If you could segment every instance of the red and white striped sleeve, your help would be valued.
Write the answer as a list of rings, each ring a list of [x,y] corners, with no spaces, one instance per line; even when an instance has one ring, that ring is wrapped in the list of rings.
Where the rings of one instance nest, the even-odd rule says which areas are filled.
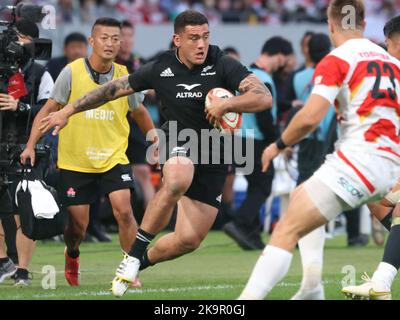
[[[328,100],[332,104],[333,104],[340,90],[349,71],[350,67],[349,63],[341,59],[335,55],[331,54],[327,56],[318,64],[314,73],[314,86],[312,94],[316,94],[321,96]]]

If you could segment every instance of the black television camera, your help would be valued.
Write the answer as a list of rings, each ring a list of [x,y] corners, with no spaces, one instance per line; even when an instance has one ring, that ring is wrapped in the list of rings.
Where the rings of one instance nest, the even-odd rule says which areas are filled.
[[[15,26],[18,18],[26,19],[36,23],[41,22],[45,15],[42,11],[42,7],[38,6],[21,3],[16,6],[10,6],[0,7],[0,12],[8,10],[11,17],[10,21],[0,20],[0,93],[7,93],[10,85],[12,85],[12,77],[17,74],[30,59],[43,60],[51,59],[52,43],[50,39],[33,39],[32,43],[24,44],[18,41],[18,34]],[[19,161],[19,155],[24,150],[24,146],[7,141],[7,137],[2,137],[3,125],[3,115],[0,111],[0,200],[2,191],[11,183],[9,177],[22,170]],[[37,153],[37,159],[49,156],[48,147],[39,144],[36,149]],[[33,94],[31,99],[33,102]]]
[[[22,44],[18,41],[18,37],[15,25],[17,18],[26,19],[36,23],[41,21],[45,15],[42,11],[42,7],[20,3],[16,6],[8,6],[1,8],[0,6],[0,11],[3,11],[7,9],[11,11],[11,21],[0,20],[0,26],[6,27],[0,34],[0,91],[4,91],[1,87],[7,84],[8,79],[13,75],[18,72],[25,62],[32,58],[39,60],[47,60],[51,58],[52,46],[52,41],[49,39],[34,39],[32,43],[28,44]]]

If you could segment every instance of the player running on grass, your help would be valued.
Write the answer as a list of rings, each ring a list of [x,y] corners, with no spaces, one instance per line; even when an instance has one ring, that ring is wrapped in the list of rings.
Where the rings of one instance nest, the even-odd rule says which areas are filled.
[[[336,48],[318,64],[315,71],[313,92],[306,104],[296,115],[278,140],[264,151],[263,157],[264,171],[270,163],[286,146],[294,145],[307,134],[313,131],[325,115],[331,105],[335,105],[339,117],[340,137],[333,154],[328,155],[323,165],[313,176],[293,192],[287,213],[274,230],[271,240],[260,257],[245,288],[239,299],[263,299],[286,274],[291,263],[293,249],[300,238],[331,220],[342,212],[380,199],[385,196],[393,185],[400,172],[399,120],[400,110],[399,96],[400,63],[379,46],[364,38],[363,34],[365,26],[364,17],[365,8],[362,0],[332,0],[328,8],[328,22],[331,39]]]
[[[395,186],[382,202],[390,207],[396,207],[391,211],[392,221],[390,232],[385,247],[384,254],[382,260],[378,266],[371,279],[366,274],[362,278],[366,281],[362,285],[356,286],[348,286],[343,288],[342,291],[345,295],[355,299],[391,299],[391,287],[400,266],[400,252],[399,248],[400,238],[400,205],[396,203],[400,202],[400,180],[399,178]],[[400,16],[397,16],[386,23],[384,30],[388,51],[396,59],[400,60]],[[374,206],[373,210],[379,210],[385,212],[385,208]]]
[[[195,11],[185,11],[175,18],[173,40],[177,49],[168,51],[160,55],[156,59],[140,68],[131,75],[102,86],[79,99],[43,121],[42,130],[46,132],[49,128],[56,127],[55,133],[66,125],[68,117],[76,113],[95,108],[108,101],[146,89],[154,89],[162,102],[163,112],[168,121],[162,126],[167,138],[166,146],[160,145],[160,150],[169,146],[167,160],[163,167],[163,183],[161,188],[149,203],[134,244],[121,263],[117,270],[112,289],[114,295],[121,297],[138,274],[139,270],[162,261],[173,259],[196,249],[207,234],[215,219],[220,205],[220,198],[225,180],[227,168],[223,161],[218,164],[198,164],[190,158],[184,141],[174,141],[171,137],[178,134],[180,130],[190,128],[199,133],[202,129],[212,130],[215,123],[227,112],[256,112],[271,107],[272,101],[270,93],[263,83],[239,62],[226,55],[216,46],[209,45],[209,26],[205,16]],[[221,86],[233,92],[239,91],[242,95],[228,99],[213,98],[205,113],[205,98],[210,89]],[[147,248],[152,239],[167,226],[176,203],[178,206],[175,230],[159,239],[151,249]],[[198,145],[197,150],[206,154],[207,162],[214,153],[211,144],[205,151]],[[173,121],[177,126],[178,132],[168,131]]]

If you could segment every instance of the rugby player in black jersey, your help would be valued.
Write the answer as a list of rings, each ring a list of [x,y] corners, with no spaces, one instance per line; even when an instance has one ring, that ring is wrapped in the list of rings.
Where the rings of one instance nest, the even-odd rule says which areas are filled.
[[[69,117],[76,113],[98,107],[107,101],[139,91],[154,88],[161,101],[163,114],[167,121],[162,128],[165,134],[168,153],[163,168],[163,183],[161,188],[149,203],[132,249],[127,253],[117,270],[112,287],[113,294],[117,296],[123,295],[140,270],[159,262],[172,259],[195,250],[208,233],[217,215],[227,167],[224,163],[210,164],[196,163],[188,155],[188,151],[185,147],[185,141],[178,142],[171,138],[184,129],[191,129],[199,134],[201,130],[212,130],[221,117],[227,112],[257,112],[272,107],[272,98],[270,92],[261,81],[240,63],[222,52],[217,46],[209,45],[209,28],[207,18],[199,12],[189,10],[182,13],[175,18],[173,39],[176,49],[165,52],[130,75],[104,85],[82,97],[70,105],[42,120],[41,130],[46,131],[54,127],[53,135],[66,125]],[[205,96],[214,87],[222,87],[232,92],[238,91],[241,95],[228,99],[213,98],[210,105],[205,109]],[[163,230],[170,220],[175,205],[178,205],[176,226],[174,231],[163,236],[147,251],[148,245],[159,232]],[[213,153],[213,151],[198,147],[199,152]],[[160,141],[160,157],[163,147]],[[175,127],[177,132],[170,131]]]

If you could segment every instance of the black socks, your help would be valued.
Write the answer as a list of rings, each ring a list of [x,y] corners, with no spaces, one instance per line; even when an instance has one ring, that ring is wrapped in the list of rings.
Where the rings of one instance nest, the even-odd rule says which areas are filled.
[[[138,232],[137,233],[136,240],[134,244],[128,254],[133,257],[138,258],[136,259],[142,260],[144,254],[147,248],[147,247],[151,242],[154,239],[155,235],[150,234],[143,230],[139,228]]]
[[[79,257],[80,253],[80,251],[78,250],[75,250],[71,251],[67,251],[67,255],[71,258],[75,259],[75,258]]]
[[[151,266],[155,265],[149,261],[148,254],[148,250],[146,250],[143,255],[141,260],[140,261],[140,267],[139,269],[140,271],[145,269],[150,266]]]
[[[399,248],[400,238],[400,225],[394,225],[391,229],[387,241],[384,252],[384,255],[382,261],[390,264],[396,268],[396,269],[400,269],[400,252]]]
[[[393,209],[379,222],[389,231],[391,230],[392,216]]]

